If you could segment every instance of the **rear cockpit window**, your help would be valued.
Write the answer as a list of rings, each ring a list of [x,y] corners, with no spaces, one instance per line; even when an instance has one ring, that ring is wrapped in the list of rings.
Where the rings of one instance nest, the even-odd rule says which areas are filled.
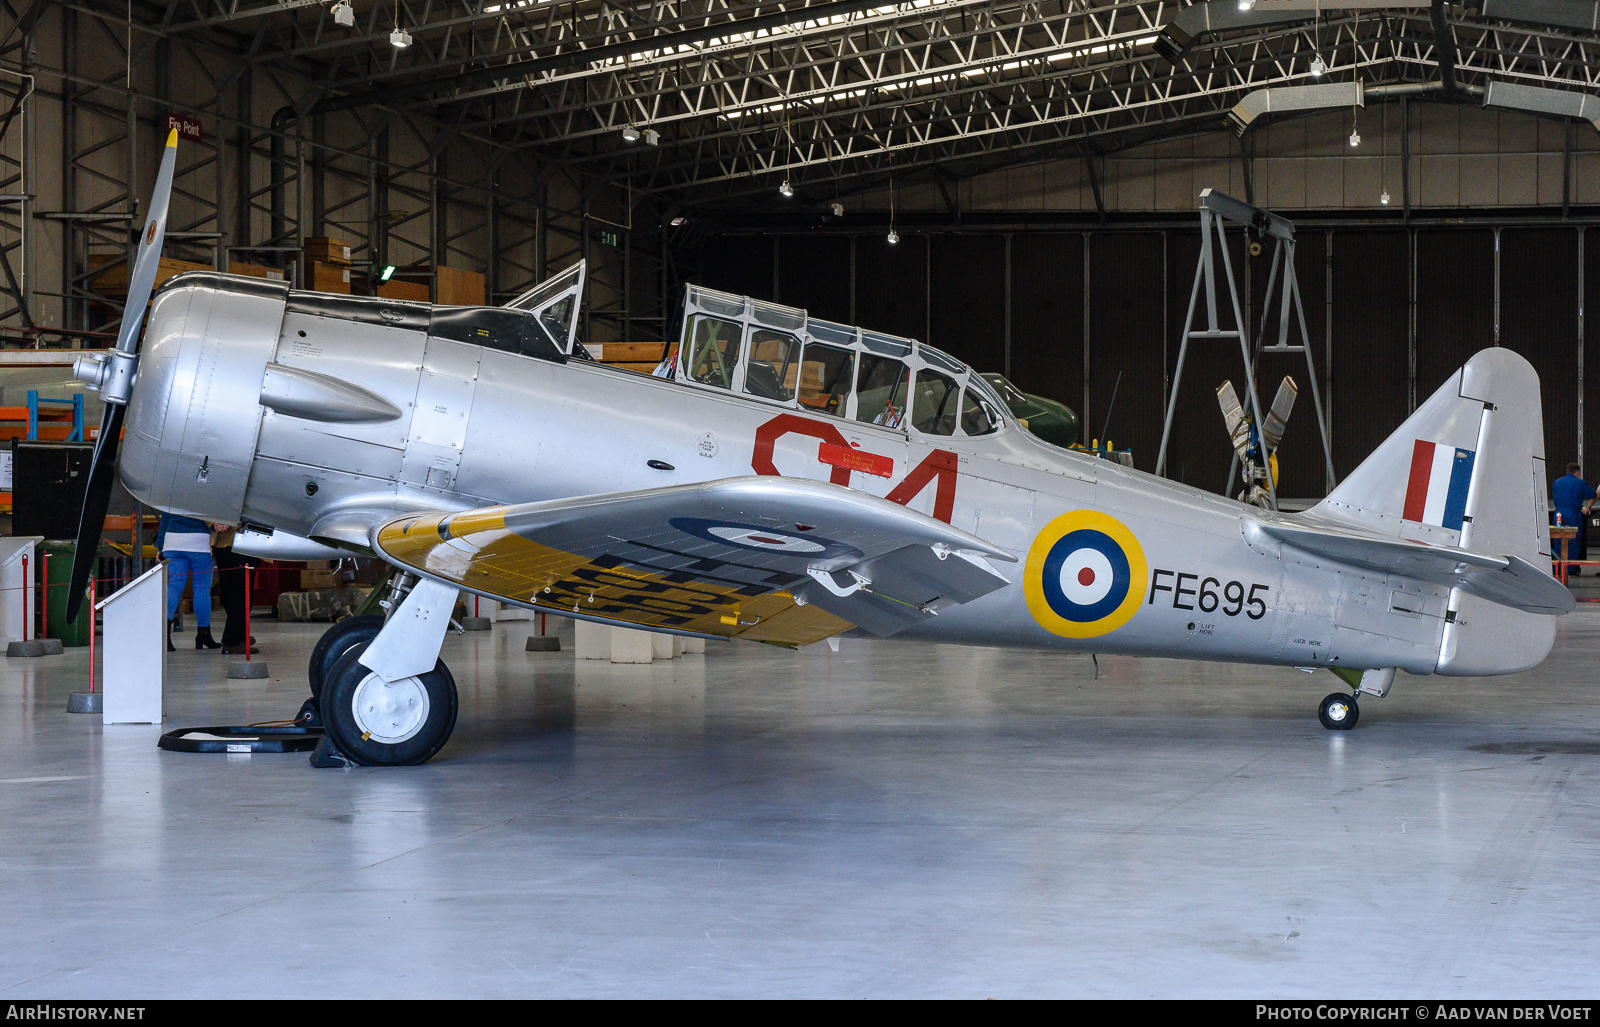
[[[788,401],[794,398],[796,380],[799,374],[800,341],[787,334],[761,329],[752,332],[746,360],[744,391],[748,394],[771,400]]]
[[[686,376],[693,381],[726,389],[732,388],[734,372],[737,365],[742,331],[740,324],[702,315],[697,315],[689,320],[689,345],[686,366]]]
[[[851,350],[812,342],[806,345],[799,375],[799,403],[804,408],[844,417],[852,385],[855,355]]]

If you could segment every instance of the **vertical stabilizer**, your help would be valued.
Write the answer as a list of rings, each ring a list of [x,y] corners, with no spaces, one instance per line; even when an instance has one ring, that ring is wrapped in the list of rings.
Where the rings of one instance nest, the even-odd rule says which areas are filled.
[[[1481,350],[1455,373],[1322,502],[1304,515],[1304,520],[1497,556],[1514,556],[1546,568],[1550,557],[1541,403],[1538,375],[1526,360],[1507,348]],[[1453,590],[1450,598],[1437,673],[1470,675],[1514,672],[1537,665],[1547,655],[1554,636],[1554,618],[1514,610]]]

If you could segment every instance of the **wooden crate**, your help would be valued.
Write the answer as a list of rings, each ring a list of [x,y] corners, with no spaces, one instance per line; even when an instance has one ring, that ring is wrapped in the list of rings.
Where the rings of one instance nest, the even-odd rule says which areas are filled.
[[[586,344],[586,348],[599,362],[611,364],[649,362],[652,368],[662,360],[666,352],[667,344],[654,342],[640,343],[617,342],[607,343]]]
[[[280,281],[285,281],[285,272],[277,268],[252,264],[239,261],[230,261],[227,273]]]
[[[91,269],[109,265],[102,273],[90,279],[90,286],[105,296],[112,298],[125,298],[128,290],[129,272],[127,262],[111,263],[120,260],[120,254],[89,254],[88,262]],[[190,271],[212,270],[210,265],[178,260],[164,257],[159,260],[155,283],[158,287],[177,275]]]
[[[345,240],[329,237],[313,237],[305,240],[304,253],[307,261],[348,266],[351,262],[351,244]]]
[[[378,296],[392,299],[425,302],[429,302],[429,289],[427,284],[417,282],[392,279],[379,285],[376,291]]]
[[[485,276],[479,273],[449,267],[441,266],[436,269],[437,303],[445,305],[480,306],[485,305]]]
[[[349,294],[351,292],[350,271],[348,267],[325,263],[313,262],[307,265],[307,284],[312,291]]]

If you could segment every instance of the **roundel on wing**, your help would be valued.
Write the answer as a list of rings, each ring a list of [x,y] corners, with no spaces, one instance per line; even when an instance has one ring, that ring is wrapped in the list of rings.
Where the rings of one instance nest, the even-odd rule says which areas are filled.
[[[1144,598],[1147,567],[1141,545],[1129,529],[1114,518],[1096,511],[1078,510],[1054,518],[1032,542],[1025,569],[1025,594],[1030,613],[1041,626],[1058,635],[1075,638],[1095,637],[1116,630],[1134,616]]]
[[[708,540],[747,550],[826,559],[841,557],[860,558],[863,554],[855,547],[813,534],[800,534],[752,524],[690,517],[679,517],[668,520],[671,525],[681,531]]]

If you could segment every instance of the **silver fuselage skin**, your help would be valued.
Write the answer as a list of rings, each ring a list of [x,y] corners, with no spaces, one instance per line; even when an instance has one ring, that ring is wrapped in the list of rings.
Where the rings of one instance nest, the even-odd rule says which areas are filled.
[[[153,302],[120,465],[126,487],[151,506],[211,520],[269,526],[277,532],[360,548],[375,521],[418,509],[462,509],[654,488],[775,471],[825,481],[836,469],[818,461],[818,436],[771,427],[775,417],[824,424],[860,451],[893,460],[891,475],[852,473],[848,486],[884,497],[935,451],[955,454],[955,486],[950,522],[1016,555],[1016,565],[995,564],[1012,583],[976,601],[948,609],[895,637],[981,645],[1149,655],[1307,667],[1397,668],[1429,675],[1439,663],[1447,588],[1304,559],[1247,541],[1246,525],[1276,514],[1040,442],[1011,420],[989,435],[925,437],[679,380],[656,378],[579,359],[561,363],[428,335],[426,305],[368,301],[364,322],[306,308],[279,284],[200,273],[175,280]],[[1043,627],[1024,593],[1024,568],[1042,530],[1061,514],[1097,510],[1118,519],[1138,541],[1148,568],[1138,611],[1117,629],[1090,637],[1066,637]],[[350,385],[399,412],[388,420],[341,413],[337,396],[324,416],[292,416],[261,402],[269,367],[302,369]],[[936,483],[929,482],[907,505],[933,515]],[[1551,618],[1523,617],[1530,630],[1549,633]],[[771,439],[771,464],[763,465],[756,440]]]

